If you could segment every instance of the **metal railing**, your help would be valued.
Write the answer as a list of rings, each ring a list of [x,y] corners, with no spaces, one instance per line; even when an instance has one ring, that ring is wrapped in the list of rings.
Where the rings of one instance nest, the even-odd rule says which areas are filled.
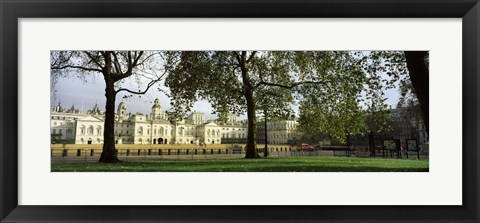
[[[228,147],[224,148],[204,148],[200,147],[194,148],[145,148],[127,148],[117,149],[119,159],[125,161],[132,160],[160,160],[164,159],[168,160],[207,159],[227,159],[244,158],[245,154],[245,150],[241,148]],[[96,147],[90,148],[86,147],[79,147],[75,148],[52,148],[51,153],[52,163],[83,162],[97,162],[103,149]],[[298,152],[286,147],[280,148],[269,148],[269,157],[284,157],[321,155],[318,153],[310,152]],[[263,155],[264,149],[257,149],[257,152],[261,155]]]
[[[138,147],[124,148],[117,149],[119,159],[125,161],[148,160],[179,160],[231,159],[239,159],[245,157],[245,149],[240,147],[234,147],[228,146],[223,148],[217,147],[213,148],[197,147],[188,148],[160,147],[142,148]],[[86,147],[82,146],[65,148],[51,148],[51,163],[67,163],[90,162],[97,162],[102,152],[102,148],[97,146],[93,147]],[[290,147],[273,147],[269,149],[269,157],[284,157],[307,156],[352,156],[367,157],[372,155],[367,150],[335,151],[324,150],[304,151],[298,151]],[[263,148],[257,150],[261,157],[265,153]]]

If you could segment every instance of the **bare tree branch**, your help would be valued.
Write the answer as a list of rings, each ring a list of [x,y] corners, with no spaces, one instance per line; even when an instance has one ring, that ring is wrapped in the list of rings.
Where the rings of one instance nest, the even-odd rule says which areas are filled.
[[[113,63],[117,74],[118,73],[121,74],[122,72],[121,66],[116,53],[112,53],[114,58],[114,59]]]
[[[141,94],[145,94],[149,89],[151,87],[156,83],[160,81],[164,76],[167,72],[167,70],[166,69],[162,75],[161,75],[156,79],[154,79],[147,84],[147,88],[143,91],[133,91],[129,89],[125,88],[122,88],[115,91],[116,94],[122,91],[125,91],[130,93],[139,95]]]
[[[134,60],[135,65],[140,66],[138,65],[143,65],[147,60],[155,55],[156,54],[151,54],[148,56],[140,62],[138,62],[138,59],[140,59],[140,56],[136,58],[138,58],[135,63],[135,61]]]
[[[232,52],[235,54],[235,55],[239,64],[243,63],[242,62],[239,54],[235,51]]]
[[[274,86],[288,89],[292,89],[292,88],[305,84],[325,84],[328,82],[324,81],[311,81],[297,82],[290,85],[284,85],[275,83],[271,83],[263,81],[260,81],[260,82],[256,84],[254,88],[256,88],[263,85],[270,86]]]
[[[253,51],[247,60],[247,63],[249,63],[254,57],[257,52],[258,51]]]
[[[75,52],[70,52],[70,54],[63,60],[61,60],[61,57],[55,58],[59,60],[55,60],[57,61],[52,64],[51,62],[51,67],[55,65],[59,65],[65,63],[71,59],[73,57],[74,53]]]
[[[66,65],[62,66],[54,66],[50,68],[53,69],[58,70],[68,68],[80,69],[82,70],[89,71],[104,72],[100,69],[90,68],[80,66],[70,65]]]
[[[98,58],[95,58],[92,54],[87,51],[84,51],[85,54],[96,64],[101,68],[103,68],[103,67],[97,59]]]

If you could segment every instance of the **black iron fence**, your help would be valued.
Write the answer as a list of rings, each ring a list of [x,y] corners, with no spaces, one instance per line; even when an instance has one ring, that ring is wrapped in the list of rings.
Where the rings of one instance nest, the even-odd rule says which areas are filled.
[[[243,158],[245,155],[245,148],[233,146],[222,148],[206,148],[202,147],[192,148],[125,148],[117,149],[119,159],[124,161],[133,160],[163,160],[161,159],[172,160],[201,159],[228,159]],[[394,154],[390,151],[381,150],[377,151],[371,151],[366,148],[351,148],[347,149],[341,148],[329,148],[306,151],[298,151],[294,148],[290,147],[273,147],[269,149],[268,157],[284,157],[307,156],[341,156],[398,158],[411,158],[428,159],[428,151],[423,151],[414,154],[410,151],[403,151],[399,154]],[[103,150],[99,147],[94,148],[84,147],[78,147],[76,148],[51,148],[51,155],[52,163],[81,162],[97,162]],[[262,157],[264,153],[263,147],[256,150]]]

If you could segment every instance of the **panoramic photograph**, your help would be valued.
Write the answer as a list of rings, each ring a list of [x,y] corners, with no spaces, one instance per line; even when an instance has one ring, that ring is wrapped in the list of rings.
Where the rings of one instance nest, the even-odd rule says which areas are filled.
[[[429,172],[429,51],[220,51],[152,51],[50,51],[50,150],[52,172]]]

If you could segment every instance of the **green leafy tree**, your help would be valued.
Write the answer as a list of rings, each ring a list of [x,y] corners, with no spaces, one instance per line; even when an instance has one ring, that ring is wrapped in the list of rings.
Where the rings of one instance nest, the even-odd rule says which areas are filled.
[[[350,64],[357,69],[361,70],[360,75],[364,77],[355,83],[364,85],[357,88],[345,88],[352,90],[349,95],[344,95],[346,91],[339,91],[325,88],[321,91],[333,93],[340,99],[340,104],[322,102],[328,100],[322,92],[318,92],[319,97],[305,100],[301,103],[301,119],[302,127],[309,135],[327,135],[336,140],[342,142],[351,135],[368,133],[375,134],[384,134],[392,131],[392,118],[385,103],[385,90],[399,86],[402,94],[401,100],[407,100],[408,104],[416,103],[416,97],[420,106],[409,105],[409,109],[421,108],[421,113],[428,133],[428,51],[373,51],[369,52],[348,52],[355,58],[356,64]],[[345,120],[358,122],[357,125],[348,124]],[[339,109],[346,112],[344,113],[337,111]]]
[[[300,101],[300,127],[305,137],[311,139],[326,138],[343,143],[350,136],[366,133],[368,127],[365,122],[366,113],[361,105],[366,103],[369,100],[376,98],[374,93],[379,82],[375,81],[371,81],[362,66],[363,57],[362,52],[350,52],[343,51],[339,52],[330,52],[331,56],[322,60],[316,64],[317,68],[315,78],[321,80],[322,84],[308,85],[303,86],[299,92],[301,96]],[[362,93],[366,94],[366,98],[362,97]]]
[[[356,131],[362,126],[356,126],[356,121],[361,114],[348,112],[360,110],[355,95],[363,88],[364,76],[358,66],[359,60],[348,52],[292,51],[206,51],[184,51],[182,52],[167,52],[170,70],[165,83],[170,89],[174,110],[181,113],[187,112],[197,99],[206,99],[210,101],[215,111],[220,115],[229,111],[236,113],[246,112],[248,120],[247,151],[245,158],[255,158],[259,157],[256,151],[256,119],[255,114],[260,106],[258,102],[261,97],[266,98],[262,93],[262,87],[267,87],[274,92],[278,89],[285,89],[300,100],[305,107],[308,103],[314,103],[334,110],[331,117],[336,119],[329,131],[336,132],[342,126],[348,126],[349,131]],[[288,101],[288,97],[280,97],[273,100],[273,97],[268,97],[271,103],[282,103]],[[318,101],[317,96],[321,96],[322,100]],[[346,117],[343,121],[339,121]]]
[[[119,161],[115,147],[114,125],[115,117],[115,102],[117,94],[121,92],[125,92],[129,95],[139,95],[144,94],[153,86],[161,80],[165,74],[165,70],[159,62],[161,61],[161,56],[158,52],[135,51],[51,51],[51,77],[52,87],[61,78],[78,77],[86,82],[88,76],[102,75],[105,85],[105,95],[106,101],[104,123],[104,141],[102,153],[99,162],[111,163]],[[131,90],[121,86],[128,78],[134,78],[139,84],[139,89]],[[140,89],[141,85],[145,89]]]
[[[318,97],[306,98],[301,103],[301,115],[300,120],[302,129],[306,130],[307,135],[311,137],[326,136],[336,141],[343,142],[350,136],[359,135],[363,135],[367,133],[374,134],[380,134],[387,133],[392,131],[391,118],[388,107],[385,103],[385,90],[393,88],[400,84],[401,88],[414,89],[407,86],[410,81],[410,76],[420,76],[425,74],[413,73],[407,64],[406,56],[409,52],[397,51],[369,51],[365,52],[345,52],[352,62],[346,70],[338,70],[337,75],[354,71],[360,76],[355,79],[350,80],[350,84],[354,86],[343,86],[341,83],[349,85],[349,83],[342,82],[333,88],[313,89],[318,93],[305,95],[318,95]],[[413,88],[424,88],[419,85]]]
[[[427,133],[429,128],[429,51],[372,51],[366,58],[363,65],[368,73],[373,75],[382,73],[387,75],[389,79],[382,78],[386,82],[382,85],[376,85],[380,88],[388,89],[394,86],[395,83],[399,83],[401,98],[405,103],[410,103],[418,104],[417,110],[418,109],[424,122]]]
[[[265,141],[264,152],[263,157],[268,157],[269,153],[268,148],[268,133],[267,122],[280,118],[285,119],[291,119],[293,112],[291,108],[292,103],[294,103],[294,98],[290,89],[267,86],[261,86],[257,91],[257,113],[263,114],[264,127],[265,131],[264,134]]]

